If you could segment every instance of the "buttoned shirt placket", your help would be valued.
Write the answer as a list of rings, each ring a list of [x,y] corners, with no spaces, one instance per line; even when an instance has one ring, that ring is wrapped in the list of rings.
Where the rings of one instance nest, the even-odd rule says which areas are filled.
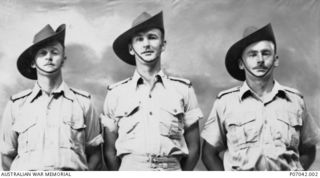
[[[156,77],[154,82],[152,86],[148,86],[145,82],[144,83],[142,78],[139,78],[138,82],[137,83],[137,94],[139,99],[140,97],[140,105],[142,110],[145,111],[143,120],[144,136],[144,145],[145,151],[148,155],[152,154],[156,154],[159,153],[160,142],[159,127],[159,118],[155,117],[158,115],[157,112],[158,108],[159,108],[156,96],[156,88],[160,87],[161,86],[157,86],[160,84]]]

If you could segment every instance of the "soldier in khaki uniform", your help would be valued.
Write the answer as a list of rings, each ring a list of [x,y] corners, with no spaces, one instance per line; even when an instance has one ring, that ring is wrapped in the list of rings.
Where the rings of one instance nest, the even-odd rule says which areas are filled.
[[[165,49],[166,42],[164,38],[163,17],[161,12],[153,16],[144,12],[134,20],[132,27],[116,39],[113,44],[113,48],[118,57],[125,62],[131,65],[136,65],[136,70],[132,77],[112,85],[108,87],[108,91],[105,102],[102,118],[102,122],[105,127],[105,143],[104,148],[105,160],[109,169],[116,170],[120,168],[120,170],[192,170],[195,166],[198,160],[200,151],[200,141],[198,121],[202,117],[202,113],[198,106],[194,90],[189,80],[168,76],[161,69],[161,54]]]
[[[0,142],[3,169],[20,171],[31,170],[43,171],[47,170],[51,171],[58,170],[83,170],[94,169],[99,161],[101,156],[100,146],[103,141],[99,121],[92,104],[89,93],[79,90],[71,88],[63,81],[61,71],[63,65],[66,59],[64,43],[65,35],[65,25],[61,24],[55,32],[48,24],[34,36],[34,43],[19,56],[17,63],[18,69],[21,74],[28,79],[37,80],[33,88],[21,92],[12,96],[6,107],[3,115]]]
[[[260,29],[254,27],[250,27],[245,30],[244,38],[233,45],[228,51],[226,57],[226,67],[231,76],[238,80],[243,81],[242,86],[237,87],[221,92],[214,103],[212,111],[201,134],[204,139],[202,159],[206,167],[210,170],[304,170],[309,168],[315,158],[316,149],[315,145],[319,140],[319,130],[314,121],[307,112],[306,106],[301,93],[294,89],[281,85],[274,79],[273,74],[274,69],[279,65],[279,60],[276,54],[276,42],[271,25],[271,23]]]

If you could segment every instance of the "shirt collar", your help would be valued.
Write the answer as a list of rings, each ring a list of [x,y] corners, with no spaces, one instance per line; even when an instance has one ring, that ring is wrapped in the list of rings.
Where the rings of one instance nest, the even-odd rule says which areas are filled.
[[[144,82],[142,77],[136,69],[133,75],[132,80],[132,81],[135,87],[136,87],[137,89],[138,85],[143,84],[143,82]],[[159,82],[163,84],[164,86],[164,80],[163,80],[166,76],[162,70],[160,70],[155,76],[156,83],[157,82]]]
[[[289,99],[288,96],[285,91],[284,87],[281,85],[275,80],[274,83],[274,85],[272,89],[271,94],[273,97],[274,98],[275,96],[286,97],[284,98]],[[241,87],[240,89],[239,96],[240,101],[244,100],[245,98],[250,96],[254,94],[254,93],[248,85],[246,81],[245,81]]]
[[[58,88],[51,92],[55,95],[56,94],[61,94],[66,98],[72,101],[73,101],[74,97],[74,96],[70,89],[64,81],[63,81]],[[40,86],[39,85],[37,81],[34,86],[31,94],[29,98],[29,102],[31,103],[32,102],[38,97],[43,94]]]

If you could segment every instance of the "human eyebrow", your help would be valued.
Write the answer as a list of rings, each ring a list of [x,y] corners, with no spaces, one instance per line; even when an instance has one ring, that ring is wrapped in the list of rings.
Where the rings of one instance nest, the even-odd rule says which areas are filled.
[[[261,51],[261,54],[264,55],[271,55],[272,53],[272,51],[268,49],[265,49]]]

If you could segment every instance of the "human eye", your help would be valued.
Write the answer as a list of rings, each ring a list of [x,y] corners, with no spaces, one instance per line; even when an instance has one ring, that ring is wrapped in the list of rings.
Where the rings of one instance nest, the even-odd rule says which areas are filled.
[[[47,51],[42,49],[38,51],[38,55],[41,56],[45,56],[47,53]]]
[[[258,53],[252,51],[248,52],[248,54],[249,57],[254,57],[258,55],[256,54]]]
[[[148,39],[155,40],[153,39],[158,39],[158,36],[154,34],[152,34],[148,36]]]
[[[138,36],[134,38],[134,41],[139,42],[143,41],[143,37],[142,36]]]
[[[272,51],[266,50],[262,52],[262,55],[265,56],[271,56],[272,53],[270,52]]]
[[[52,54],[57,55],[59,54],[59,51],[57,49],[53,49],[51,52]]]

